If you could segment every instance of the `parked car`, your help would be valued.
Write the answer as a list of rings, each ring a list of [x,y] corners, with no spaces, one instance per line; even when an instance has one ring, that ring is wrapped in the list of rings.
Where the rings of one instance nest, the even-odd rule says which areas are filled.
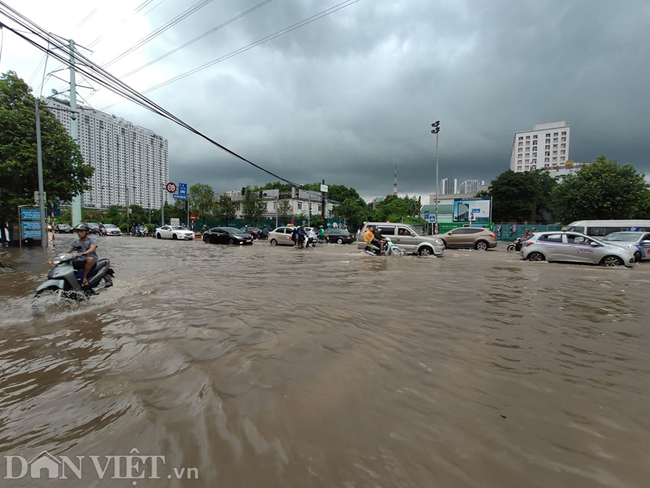
[[[85,222],[89,227],[89,234],[99,235],[103,235],[100,229],[100,227],[98,223],[92,222]]]
[[[109,236],[121,236],[122,234],[120,230],[116,225],[110,224],[104,224],[104,235]]]
[[[358,249],[364,249],[366,245],[363,238],[366,228],[370,225],[378,228],[381,234],[385,237],[389,237],[392,243],[406,253],[414,253],[423,256],[435,255],[436,256],[443,256],[444,250],[444,242],[436,236],[425,235],[417,229],[407,224],[397,223],[373,222],[367,222],[359,232]]]
[[[203,241],[207,243],[221,244],[252,245],[253,239],[252,235],[239,229],[231,227],[216,227],[211,229],[210,229],[203,234]]]
[[[184,227],[178,226],[164,225],[166,226],[159,227],[156,232],[156,237],[159,239],[187,240],[194,240],[194,233]]]
[[[295,245],[291,238],[293,232],[296,227],[288,226],[281,226],[270,232],[268,237],[270,245]],[[313,230],[307,233],[310,245],[315,245],[319,239]]]
[[[344,229],[333,228],[329,228],[324,231],[324,236],[325,242],[331,243],[344,244],[348,244],[356,241],[356,237],[352,234]]]
[[[616,232],[608,234],[607,236],[600,239],[604,243],[616,245],[630,250],[634,254],[636,262],[644,260],[650,260],[650,232],[629,232]]]
[[[56,224],[54,228],[55,232],[60,233],[73,233],[73,227],[70,225],[66,223],[62,223],[60,224]]]
[[[497,235],[490,229],[482,227],[459,227],[438,235],[447,248],[471,248],[483,251],[497,247]]]
[[[241,229],[239,231],[250,234],[253,238],[254,239],[263,239],[264,235],[263,230],[258,227],[245,227]]]
[[[581,263],[598,264],[606,266],[619,266],[624,265],[630,267],[635,265],[635,257],[630,250],[592,238],[584,234],[573,232],[552,231],[535,234],[525,241],[522,250],[522,257],[531,261],[559,261]]]

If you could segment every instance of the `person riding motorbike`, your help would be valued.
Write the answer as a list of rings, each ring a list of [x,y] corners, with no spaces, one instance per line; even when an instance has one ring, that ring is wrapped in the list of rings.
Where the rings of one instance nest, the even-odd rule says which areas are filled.
[[[90,227],[86,224],[81,222],[74,230],[77,234],[78,238],[72,242],[66,253],[76,252],[76,260],[72,262],[74,269],[83,269],[83,275],[82,286],[88,285],[87,276],[94,266],[98,259],[97,252],[96,254],[97,245],[93,239],[89,237]]]
[[[374,231],[373,232],[373,237],[372,244],[380,249],[380,254],[384,254],[384,248],[386,241],[382,235],[378,227],[375,227]]]
[[[363,239],[367,246],[372,246],[372,241],[374,236],[373,233],[373,226],[367,226],[366,230],[364,234]]]

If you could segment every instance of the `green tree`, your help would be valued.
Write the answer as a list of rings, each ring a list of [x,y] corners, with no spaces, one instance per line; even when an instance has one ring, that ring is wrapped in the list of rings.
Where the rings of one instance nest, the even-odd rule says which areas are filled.
[[[365,202],[360,198],[349,197],[344,200],[334,207],[333,211],[334,215],[346,221],[349,229],[351,230],[355,230],[361,227],[365,221],[370,220],[369,209]]]
[[[279,216],[285,223],[289,215],[291,215],[292,210],[292,206],[290,200],[286,199],[283,199],[279,201],[277,212],[278,211]]]
[[[407,196],[403,197],[399,197],[394,195],[389,195],[377,204],[375,211],[375,218],[379,221],[389,220],[392,221],[400,221],[405,217],[411,217],[417,215],[419,211],[419,207],[416,199]]]
[[[609,160],[601,154],[593,163],[582,166],[575,175],[569,175],[551,191],[551,200],[554,213],[558,220],[564,223],[568,223],[574,220],[591,219],[595,220],[628,219],[643,217],[650,206],[650,185],[644,180],[644,174],[637,172],[631,164],[620,165],[614,160]]]
[[[230,221],[235,219],[236,213],[236,208],[234,203],[232,202],[231,197],[225,194],[221,194],[218,199],[216,209],[216,213],[217,217],[220,221],[225,222],[225,225],[228,226]]]
[[[508,170],[500,175],[491,182],[488,192],[492,199],[492,213],[494,222],[505,222],[509,221],[524,222],[546,222],[549,218],[549,198],[551,190],[555,187],[556,182],[546,171],[540,170],[529,172],[515,172]]]
[[[242,207],[243,218],[247,224],[251,224],[256,226],[261,221],[263,216],[267,209],[267,205],[266,204],[259,195],[259,190],[253,190],[247,185],[245,195],[243,196]]]
[[[112,205],[107,208],[105,215],[105,223],[110,223],[118,226],[125,222],[124,212],[120,206],[116,205]]]
[[[35,100],[28,85],[12,71],[0,75],[0,184],[3,192],[0,198],[0,221],[16,220],[16,206],[26,204],[33,204],[34,191],[38,190],[35,118]],[[84,164],[79,148],[68,134],[64,127],[46,107],[43,102],[39,102],[40,111],[44,189],[50,201],[68,201],[85,190],[90,188],[88,184],[94,170],[90,165]]]
[[[209,185],[201,183],[196,183],[189,188],[188,196],[190,209],[192,213],[197,215],[199,219],[203,222],[205,221],[205,217],[209,216],[212,212],[214,208],[215,195],[213,189]]]

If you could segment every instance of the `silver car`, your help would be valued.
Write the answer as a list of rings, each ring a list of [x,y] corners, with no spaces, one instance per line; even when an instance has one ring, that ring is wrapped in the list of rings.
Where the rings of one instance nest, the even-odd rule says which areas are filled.
[[[523,243],[522,254],[523,258],[532,261],[559,261],[580,263],[599,264],[606,266],[617,266],[624,265],[628,267],[634,266],[635,260],[633,253],[619,246],[605,243],[580,233],[570,232],[553,231],[537,233]]]
[[[436,236],[424,235],[415,228],[407,224],[397,223],[375,222],[368,222],[362,228],[359,234],[358,245],[358,249],[364,249],[366,245],[363,240],[363,236],[368,226],[372,226],[379,229],[380,233],[385,237],[389,237],[393,244],[394,244],[406,253],[415,253],[424,256],[428,256],[433,255],[442,257],[445,247],[442,240]]]
[[[621,232],[614,232],[600,239],[604,243],[616,245],[630,250],[634,255],[637,262],[644,260],[650,260],[650,232],[642,232],[625,231]]]

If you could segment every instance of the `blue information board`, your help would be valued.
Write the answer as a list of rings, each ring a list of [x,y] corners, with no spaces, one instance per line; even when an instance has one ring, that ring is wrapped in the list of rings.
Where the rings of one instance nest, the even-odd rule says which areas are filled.
[[[32,209],[25,208],[21,209],[21,220],[25,220],[40,221],[40,210],[38,209]]]

